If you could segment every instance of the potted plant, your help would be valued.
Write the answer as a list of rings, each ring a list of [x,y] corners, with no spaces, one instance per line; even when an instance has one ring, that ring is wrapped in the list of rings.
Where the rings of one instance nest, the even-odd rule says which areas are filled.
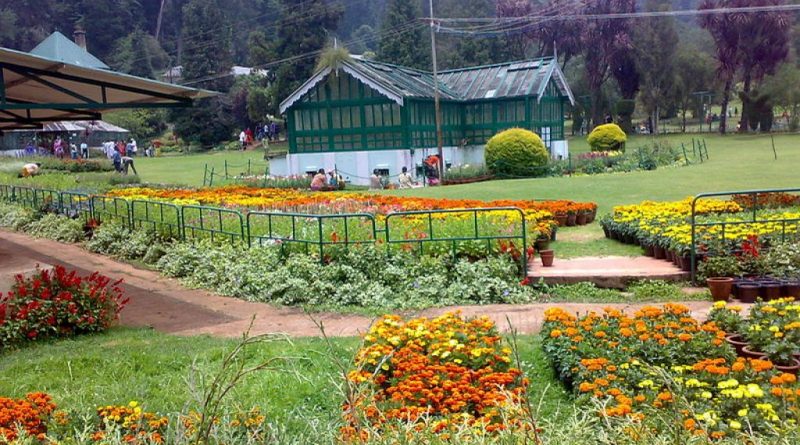
[[[726,300],[730,297],[733,285],[734,277],[739,275],[740,271],[738,262],[735,257],[727,256],[715,256],[708,257],[698,266],[698,272],[701,276],[705,277],[713,298],[715,301]]]
[[[577,214],[575,210],[570,208],[567,212],[567,216],[566,225],[569,226],[575,226],[577,223]]]
[[[744,321],[741,315],[742,308],[739,306],[728,305],[725,301],[716,301],[709,313],[707,320],[712,321],[721,329],[727,333],[725,340],[729,344],[736,350],[737,355],[741,355],[743,347],[748,344],[741,334],[744,325]]]
[[[536,251],[541,252],[549,249],[550,238],[547,235],[541,234],[536,238],[534,245],[535,243],[535,247]]]
[[[552,250],[543,250],[539,252],[541,259],[543,267],[552,267],[554,259],[554,251]]]

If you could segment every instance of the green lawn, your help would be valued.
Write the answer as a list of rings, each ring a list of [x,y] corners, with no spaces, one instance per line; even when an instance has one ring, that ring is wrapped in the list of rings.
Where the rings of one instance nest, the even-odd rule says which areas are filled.
[[[268,164],[264,159],[264,152],[260,150],[250,150],[245,152],[235,151],[223,151],[206,154],[172,155],[155,158],[137,158],[135,165],[143,182],[195,186],[203,186],[204,169],[207,165],[209,170],[214,168],[216,182],[216,175],[224,175],[227,160],[229,175],[238,175],[247,171],[249,161],[252,174],[264,174]]]
[[[203,375],[210,375],[219,367],[222,357],[235,345],[237,341],[203,337],[177,337],[146,330],[116,328],[107,333],[37,345],[0,357],[0,396],[19,397],[30,391],[44,391],[52,395],[60,407],[75,413],[91,415],[99,405],[122,404],[135,400],[144,405],[145,409],[166,413],[196,408],[192,392],[188,389],[187,380],[193,364]],[[288,357],[280,370],[262,372],[249,378],[230,395],[225,406],[248,409],[254,406],[261,407],[268,420],[285,428],[288,436],[295,437],[314,433],[335,434],[344,396],[335,388],[342,380],[335,362],[349,363],[358,345],[356,338],[332,339],[332,351],[322,339],[300,339],[256,345],[247,356],[251,364],[272,357]],[[540,414],[551,419],[569,414],[570,397],[556,380],[535,337],[527,336],[518,339],[523,370],[532,379],[531,396],[535,404],[542,400]],[[329,437],[312,443],[331,443]]]

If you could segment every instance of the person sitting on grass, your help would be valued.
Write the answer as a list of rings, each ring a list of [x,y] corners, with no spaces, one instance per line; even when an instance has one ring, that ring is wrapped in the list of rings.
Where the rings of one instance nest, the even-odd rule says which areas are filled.
[[[39,174],[41,165],[41,163],[26,163],[18,175],[19,178],[26,177],[31,177]]]
[[[403,165],[402,171],[398,178],[399,182],[399,186],[401,189],[406,188],[413,188],[414,182],[411,176],[408,172],[408,168]]]
[[[314,176],[311,183],[310,188],[313,191],[321,191],[326,184],[326,179],[325,170],[321,168]]]

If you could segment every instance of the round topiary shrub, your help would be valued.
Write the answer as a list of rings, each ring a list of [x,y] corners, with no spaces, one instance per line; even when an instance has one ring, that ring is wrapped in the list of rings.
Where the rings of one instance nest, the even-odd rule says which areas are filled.
[[[609,124],[599,125],[590,133],[587,139],[592,151],[610,151],[615,150],[624,151],[627,137],[624,131],[616,124],[611,123]]]
[[[525,129],[515,128],[498,133],[487,142],[485,153],[486,167],[495,175],[526,176],[537,176],[545,173],[543,167],[547,165],[549,158],[548,152],[541,138],[533,132]]]

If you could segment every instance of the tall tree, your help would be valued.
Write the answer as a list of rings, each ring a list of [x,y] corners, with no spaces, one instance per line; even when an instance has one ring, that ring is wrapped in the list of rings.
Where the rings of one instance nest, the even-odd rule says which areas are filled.
[[[230,42],[230,28],[220,0],[191,0],[183,9],[183,27],[189,30],[216,29],[217,33],[204,45],[187,46],[183,56],[183,82],[195,86],[227,93],[233,83],[230,74],[232,64]],[[219,142],[231,138],[233,123],[231,118],[230,101],[224,96],[199,100],[194,107],[172,113],[175,120],[175,132],[185,140],[209,147]]]
[[[426,36],[424,27],[418,27],[412,31],[399,33],[399,28],[417,24],[421,15],[420,2],[416,0],[388,0],[385,15],[381,25],[379,46],[377,54],[378,60],[394,64],[427,70],[430,66],[430,41]]]
[[[253,64],[260,65],[282,61],[274,69],[274,81],[271,88],[271,112],[276,113],[280,102],[287,97],[313,74],[315,63],[315,57],[308,57],[292,60],[293,58],[322,50],[330,38],[330,34],[336,30],[343,11],[341,4],[327,0],[281,0],[280,14],[282,23],[287,24],[279,27],[273,40],[263,33],[254,33],[250,39],[250,59]],[[308,11],[315,11],[311,15]]]
[[[682,131],[686,131],[687,114],[689,110],[694,110],[694,115],[703,121],[702,97],[701,93],[713,95],[714,73],[713,62],[710,57],[692,48],[683,47],[678,53],[674,60],[674,66],[676,73],[675,97],[677,105],[681,112]]]
[[[777,67],[788,55],[789,34],[792,24],[792,13],[769,11],[768,12],[711,14],[702,16],[700,20],[701,26],[710,32],[716,46],[717,69],[720,77],[724,82],[720,128],[720,133],[725,134],[727,125],[727,110],[731,92],[738,73],[741,69],[745,95],[750,92],[752,81],[761,79],[764,75],[773,73]],[[754,6],[768,6],[785,4],[784,0],[705,0],[700,9],[731,8]],[[743,120],[741,128],[746,130],[748,126],[746,121],[748,114],[743,111],[742,116]]]
[[[610,76],[614,75],[620,85],[623,99],[632,99],[635,95],[638,88],[638,76],[628,53],[632,50],[631,27],[628,19],[618,20],[588,20],[582,38],[583,45],[585,49],[585,64],[588,82],[592,97],[591,114],[593,127],[604,122],[602,102],[602,86]],[[587,14],[602,14],[631,12],[635,11],[635,0],[590,0],[585,3],[582,13]],[[637,82],[630,81],[636,76]]]
[[[562,68],[566,68],[567,63],[583,51],[583,35],[586,23],[580,20],[546,20],[532,29],[533,36],[538,42],[539,46],[538,55],[543,56],[558,54],[563,61]],[[555,17],[559,15],[579,14],[581,11],[580,4],[571,0],[549,0],[545,6],[544,17]],[[503,1],[516,1],[514,0],[499,0]]]
[[[674,20],[670,17],[653,17],[640,20],[634,28],[635,46],[634,52],[637,69],[641,76],[640,100],[653,122],[652,131],[657,134],[660,112],[667,107],[674,96],[675,80],[675,55],[679,37],[675,28]],[[647,11],[667,10],[670,8],[657,0],[648,0],[646,7]]]

